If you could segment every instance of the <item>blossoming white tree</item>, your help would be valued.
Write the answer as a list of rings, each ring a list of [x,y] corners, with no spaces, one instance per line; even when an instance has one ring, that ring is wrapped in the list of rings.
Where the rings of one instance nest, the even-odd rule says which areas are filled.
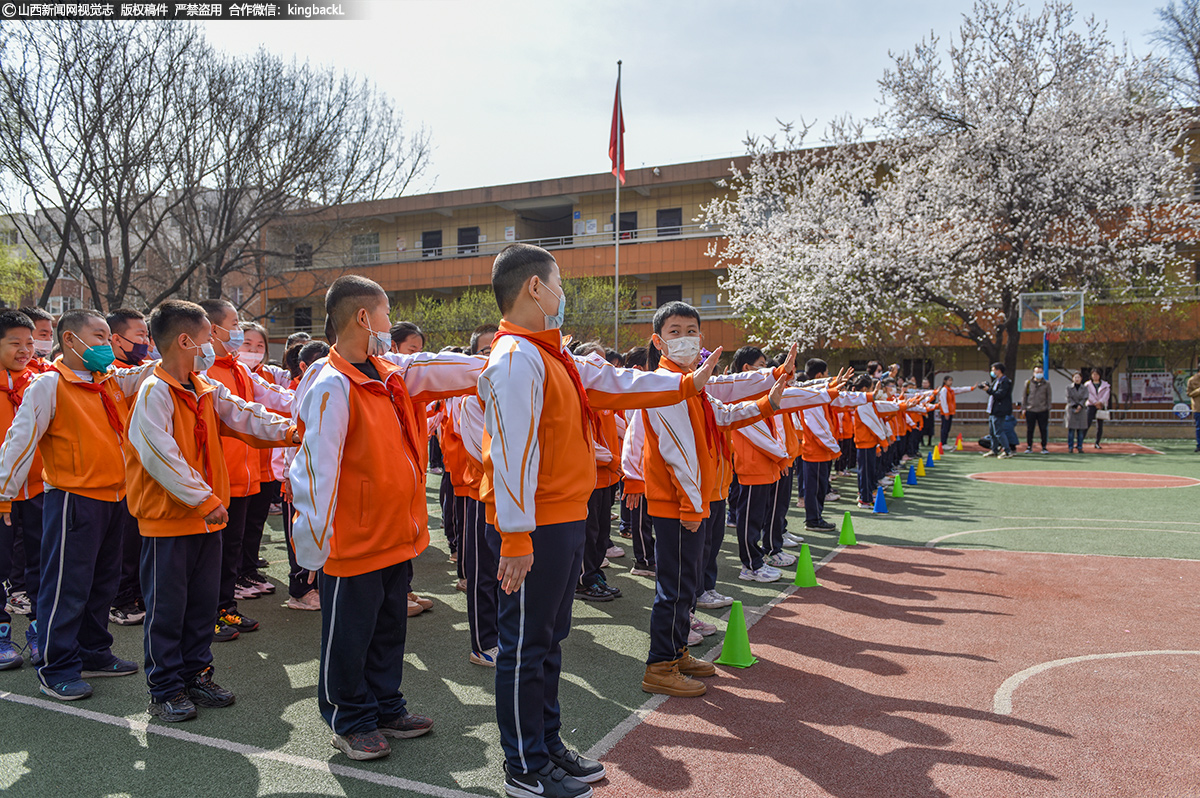
[[[1194,237],[1200,215],[1192,202],[1184,158],[1186,115],[1164,105],[1158,62],[1135,59],[1117,49],[1093,19],[1077,24],[1069,3],[1052,0],[1037,14],[1011,3],[978,0],[944,55],[935,37],[898,56],[880,82],[883,111],[872,121],[839,120],[829,127],[827,148],[800,149],[809,128],[785,126],[780,136],[748,139],[750,166],[732,175],[729,195],[705,208],[706,219],[726,227],[728,242],[714,250],[729,273],[723,285],[732,304],[773,343],[860,340],[881,319],[901,336],[931,336],[938,330],[972,341],[991,359],[1016,368],[1020,292],[1065,288],[1088,289],[1137,283],[1162,289],[1178,271],[1177,243]]]

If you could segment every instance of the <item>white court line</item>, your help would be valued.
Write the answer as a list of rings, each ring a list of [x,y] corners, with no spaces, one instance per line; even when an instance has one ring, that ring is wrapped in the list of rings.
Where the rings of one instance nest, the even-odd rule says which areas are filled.
[[[311,758],[288,754],[214,737],[192,733],[180,729],[98,712],[0,690],[0,700],[52,711],[133,731],[156,735],[259,759],[263,759],[342,777],[350,778],[439,798],[479,798],[480,794],[420,782]]]
[[[1009,531],[1074,530],[1115,531],[1123,531],[1118,527],[1070,526],[1022,526],[1020,527],[1003,527],[967,530],[945,535],[929,540],[923,546],[927,548],[935,548],[940,542],[961,536],[988,532]],[[1177,534],[1200,534],[1200,531],[1186,530],[1157,529],[1153,530],[1136,530],[1140,532],[1156,531]]]
[[[591,759],[598,759],[606,754],[647,717],[667,700],[669,696],[659,694],[651,697],[586,752],[584,756]],[[799,589],[792,584],[763,606],[744,610],[747,631],[776,606]],[[830,561],[846,547],[842,545],[838,545],[814,565],[814,571],[818,570]],[[719,654],[720,646],[714,645],[702,659],[711,662]]]
[[[1088,521],[1093,523],[1098,522],[1114,524],[1130,524],[1153,525],[1164,523],[1162,521],[1154,520],[1138,520],[1122,519],[1100,518],[1089,518]],[[1061,521],[1066,520],[1061,517],[1036,517],[1014,516],[979,516],[979,518],[993,518],[999,520],[1040,520]],[[1185,525],[1200,526],[1200,522],[1177,521],[1173,520],[1166,523],[1177,525]]]
[[[1116,487],[1109,485],[1094,487],[1099,490],[1120,489],[1171,489],[1190,488],[1200,486],[1200,481],[1193,478],[1171,475],[1143,474],[1131,472],[1095,472],[1100,473],[1111,474],[1118,477],[1131,476],[1164,477],[1193,480],[1190,484],[1178,485],[1147,485],[1134,483],[1128,487]],[[964,478],[995,485],[1000,485],[1024,487],[1076,487],[1072,485],[1067,486],[1050,484],[1045,485],[1034,482],[1010,482],[988,479],[988,475],[1003,474],[1036,474],[1040,471],[1015,471],[1000,471],[978,472],[965,475]],[[1094,481],[1094,477],[1085,476],[1071,477],[1054,476],[1053,480],[1078,481],[1076,482]]]
[[[1023,682],[1036,675],[1054,668],[1081,662],[1142,656],[1165,655],[1200,655],[1200,651],[1180,650],[1149,650],[1143,651],[1123,652],[1078,656],[1041,663],[1021,671],[1006,679],[994,695],[993,712],[1000,715],[1011,715],[1013,693]]]

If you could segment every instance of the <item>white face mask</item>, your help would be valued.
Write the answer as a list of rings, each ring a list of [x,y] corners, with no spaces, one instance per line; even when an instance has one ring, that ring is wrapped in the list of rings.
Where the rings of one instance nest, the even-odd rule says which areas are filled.
[[[694,362],[699,355],[701,348],[700,339],[697,335],[666,340],[667,357],[678,365],[685,366]]]
[[[264,359],[265,353],[257,352],[239,352],[238,360],[251,370],[255,369]]]
[[[566,303],[564,290],[558,297],[558,305],[556,315],[545,314],[544,308],[543,310],[545,323],[545,329],[560,329],[564,321]],[[552,293],[555,293],[543,282],[542,284]],[[539,308],[541,308],[540,301]]]
[[[368,357],[374,356],[381,357],[391,351],[392,343],[392,339],[390,331],[377,332],[371,328],[369,321],[364,326],[371,335],[371,340],[368,346]]]
[[[1038,370],[1033,372],[1033,377],[1036,379],[1042,379],[1044,373],[1040,370]]]
[[[211,343],[206,343],[194,348],[198,348],[200,353],[194,356],[194,371],[199,372],[205,372],[213,366],[216,358],[214,348]]]
[[[53,341],[47,340],[35,339],[33,343],[33,349],[36,356],[40,358],[44,358],[48,357],[52,354],[54,347]]]

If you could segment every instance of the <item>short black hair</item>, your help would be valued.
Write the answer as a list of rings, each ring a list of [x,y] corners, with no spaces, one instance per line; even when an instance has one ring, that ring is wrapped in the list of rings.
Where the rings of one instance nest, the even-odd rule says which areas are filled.
[[[827,373],[829,369],[827,362],[819,358],[811,358],[806,362],[805,369],[806,375],[811,379],[822,373]]]
[[[866,373],[869,375],[873,375],[875,371],[883,369],[883,366],[881,362],[874,360],[868,362],[866,369]]]
[[[868,374],[861,374],[854,379],[853,388],[858,391],[866,391],[870,390],[873,384],[873,378]]]
[[[22,312],[13,310],[0,311],[0,337],[6,336],[10,329],[19,328],[23,328],[33,331],[35,328],[34,322],[27,315]]]
[[[18,310],[30,319],[36,324],[39,321],[47,321],[53,323],[53,318],[51,314],[43,308],[35,306],[25,306]]]
[[[668,318],[677,317],[692,319],[699,324],[700,318],[698,311],[690,304],[680,301],[672,301],[664,304],[658,308],[653,318],[653,333],[660,334]],[[652,370],[658,368],[662,353],[655,347],[650,345],[648,353],[648,368]]]
[[[555,262],[553,255],[546,250],[530,244],[514,243],[507,246],[498,253],[493,263],[491,275],[492,288],[499,308],[502,314],[510,311],[514,305],[521,289],[531,277],[536,276],[543,281],[547,279]]]
[[[208,315],[200,304],[182,300],[165,300],[150,315],[149,326],[151,337],[161,354],[169,348],[180,333],[185,333],[192,337],[201,330]]]
[[[610,348],[606,348],[604,355],[607,362],[617,367],[623,367],[624,363],[624,357],[617,350]]]
[[[953,379],[952,375],[947,374],[943,378],[943,385],[944,385],[948,383]]]
[[[296,342],[286,348],[283,358],[283,366],[286,368],[293,379],[297,379],[302,375],[299,366],[299,358],[301,351],[308,342]]]
[[[479,344],[482,339],[487,338],[490,345],[492,340],[499,329],[496,324],[486,323],[475,328],[471,335],[469,345],[469,352],[472,354],[478,354],[480,348]]]
[[[590,341],[580,343],[575,350],[576,355],[583,357],[593,354],[598,354],[603,356],[605,351],[604,347],[599,341]]]
[[[302,346],[299,351],[298,358],[299,362],[309,365],[318,360],[329,355],[330,350],[330,346],[322,341],[310,341]]]
[[[745,366],[754,364],[761,358],[765,359],[764,354],[760,348],[751,345],[747,345],[739,348],[734,354],[732,369],[733,373],[741,373]]]
[[[996,362],[991,364],[991,368],[998,370],[1001,374],[1006,374],[1006,369],[1003,363]]]
[[[638,346],[629,350],[624,356],[624,360],[625,366],[631,368],[637,366],[645,368],[648,361],[648,348],[644,346]]]
[[[139,320],[145,321],[145,316],[139,311],[127,308],[120,308],[109,313],[106,320],[111,332],[123,336],[132,321]]]
[[[390,331],[390,336],[393,343],[398,345],[402,343],[409,337],[416,335],[420,337],[422,341],[422,349],[426,339],[425,335],[418,325],[410,321],[398,321],[391,326]]]
[[[233,304],[226,299],[202,299],[197,303],[205,312],[210,323],[216,325],[224,327],[226,325],[220,325],[219,322],[224,320],[229,313],[233,313],[236,319],[237,315],[237,311]]]
[[[77,309],[65,312],[60,318],[56,330],[56,338],[60,347],[64,346],[62,338],[64,332],[69,331],[77,335],[95,318],[104,323],[105,317],[96,310],[88,309]]]
[[[366,307],[370,304],[367,300],[373,300],[387,304],[388,300],[386,292],[377,282],[358,275],[343,275],[332,283],[326,293],[325,306],[327,317],[331,324],[327,324],[327,333],[331,326],[334,334],[340,332],[352,319],[359,309]]]
[[[289,350],[294,345],[298,343],[304,343],[312,340],[311,333],[301,331],[293,333],[287,337],[285,344],[285,349]]]

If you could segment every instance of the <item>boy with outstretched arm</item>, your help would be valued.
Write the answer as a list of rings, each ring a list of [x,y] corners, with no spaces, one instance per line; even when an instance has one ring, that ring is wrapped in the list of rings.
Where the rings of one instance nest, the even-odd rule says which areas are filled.
[[[376,282],[350,275],[337,278],[326,293],[326,313],[337,340],[326,359],[310,367],[297,392],[301,394],[297,416],[304,442],[288,470],[295,510],[293,538],[298,565],[319,573],[322,620],[318,706],[334,733],[330,743],[354,760],[376,759],[391,753],[386,737],[412,738],[430,731],[432,719],[409,712],[401,687],[413,559],[428,546],[427,509],[420,467],[424,438],[413,404],[473,392],[484,360],[454,353],[391,355],[388,295]]]
[[[117,658],[111,651],[112,638],[107,629],[109,608],[119,583],[122,535],[127,516],[124,443],[127,413],[125,396],[135,390],[148,369],[109,371],[114,358],[108,325],[102,315],[89,309],[63,313],[56,331],[63,355],[28,385],[0,451],[0,502],[17,498],[30,473],[35,451],[41,455],[45,486],[38,598],[38,631],[42,664],[37,671],[42,693],[63,701],[88,698],[93,690],[84,678],[124,676],[138,672],[137,664]]]
[[[299,437],[291,421],[234,395],[222,385],[203,376],[212,356],[212,328],[203,308],[191,302],[170,299],[158,307],[150,318],[151,335],[163,358],[139,389],[130,417],[128,456],[129,509],[142,535],[140,578],[146,601],[144,645],[147,681],[151,700],[148,713],[170,723],[197,717],[196,706],[219,708],[234,703],[234,694],[212,680],[213,611],[217,604],[222,550],[220,530],[228,521],[229,478],[222,452],[222,435],[229,435],[259,449],[298,443]]]
[[[503,319],[478,390],[485,414],[484,473],[481,494],[487,508],[489,524],[500,536],[498,631],[499,649],[496,665],[497,716],[505,758],[505,792],[515,798],[585,798],[593,793],[588,784],[605,777],[604,766],[567,749],[562,740],[558,689],[562,663],[561,643],[569,633],[573,599],[582,564],[588,499],[596,483],[591,408],[621,409],[674,404],[696,394],[711,374],[719,351],[694,375],[646,373],[615,368],[598,358],[578,361],[564,350],[560,330],[565,310],[565,291],[557,263],[549,252],[528,244],[507,246],[493,261],[492,285]]]

